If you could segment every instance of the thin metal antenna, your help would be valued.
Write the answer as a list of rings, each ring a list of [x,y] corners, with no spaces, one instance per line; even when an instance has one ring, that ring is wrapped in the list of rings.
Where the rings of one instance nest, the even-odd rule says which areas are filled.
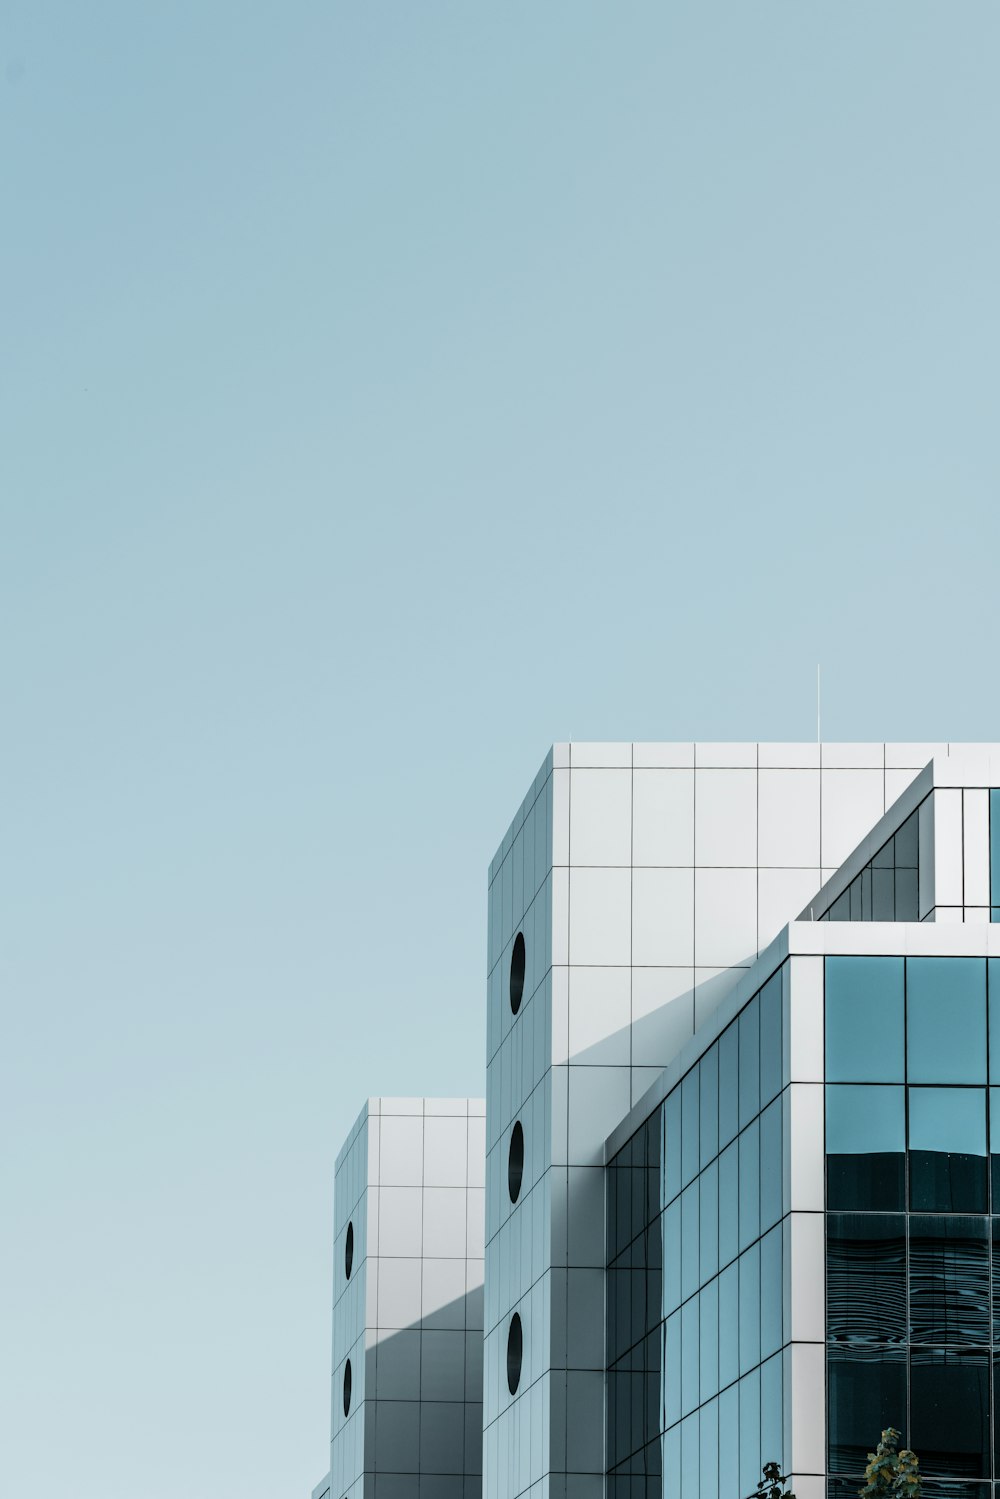
[[[817,743],[821,743],[821,673],[820,664],[817,662],[816,675],[816,701]]]

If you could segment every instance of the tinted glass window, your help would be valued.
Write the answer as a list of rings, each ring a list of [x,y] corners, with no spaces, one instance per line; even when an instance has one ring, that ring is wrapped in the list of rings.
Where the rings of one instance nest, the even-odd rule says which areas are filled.
[[[910,1340],[935,1345],[988,1344],[990,1340],[990,1276],[988,1219],[981,1217],[914,1215],[910,1221]]]
[[[861,1477],[864,1473],[868,1455],[879,1432],[892,1425],[906,1435],[906,1372],[905,1351],[901,1348],[884,1348],[850,1354],[831,1347],[828,1368],[829,1463],[831,1472]]]
[[[879,1343],[902,1343],[906,1335],[906,1218],[902,1215],[882,1215],[869,1213],[829,1214],[827,1220],[827,1333],[830,1342]]]
[[[921,958],[907,960],[907,1047],[908,1081],[920,1083],[986,1083],[986,960],[958,958]]]
[[[902,1082],[904,1078],[904,963],[902,958],[834,958],[826,958],[826,1074],[829,1082]]]
[[[909,1093],[909,1134],[910,1206],[913,1211],[982,1213],[987,1209],[986,1136],[985,1089],[957,1088],[910,1088]]]
[[[928,1475],[940,1474],[953,1477],[972,1478],[988,1476],[990,1471],[989,1436],[989,1371],[987,1354],[967,1351],[935,1351],[914,1348],[911,1357],[910,1384],[911,1430],[920,1433],[919,1452],[921,1471]]]
[[[904,1206],[905,1154],[905,1095],[902,1087],[827,1086],[826,1097],[827,1204],[830,1209],[901,1210]]]
[[[760,1111],[760,1049],[759,998],[755,997],[745,1008],[739,1016],[739,1121],[741,1129]]]

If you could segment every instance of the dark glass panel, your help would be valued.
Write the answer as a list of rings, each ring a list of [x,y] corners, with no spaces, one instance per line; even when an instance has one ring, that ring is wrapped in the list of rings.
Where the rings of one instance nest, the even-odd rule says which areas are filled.
[[[906,963],[907,1007],[907,1076],[910,1083],[986,1083],[986,964],[983,958],[910,958]]]
[[[742,1130],[758,1113],[760,1105],[760,1041],[759,996],[755,996],[740,1014],[738,1023],[739,1031],[739,1123]]]
[[[902,1087],[827,1086],[826,1093],[827,1204],[830,1210],[900,1210],[904,1209],[905,1149],[905,1095]]]
[[[641,1343],[633,1352],[631,1358],[630,1399],[631,1414],[630,1425],[630,1454],[641,1453],[647,1438],[645,1427],[645,1376],[644,1365],[645,1361],[643,1347]]]
[[[895,886],[894,873],[892,869],[874,867],[872,871],[872,917],[873,921],[889,922],[893,921],[895,912]]]
[[[719,1390],[719,1311],[718,1280],[714,1280],[711,1284],[705,1287],[699,1295],[700,1387],[702,1400],[711,1399]]]
[[[681,1090],[676,1086],[668,1096],[663,1106],[664,1124],[664,1136],[662,1149],[663,1169],[663,1203],[669,1203],[681,1188]]]
[[[724,1266],[734,1259],[738,1252],[739,1238],[739,1163],[738,1144],[734,1141],[719,1157],[719,1265]]]
[[[723,1033],[719,1041],[719,1148],[724,1148],[737,1134],[738,1126],[739,1040],[737,1023],[733,1022]]]
[[[990,794],[990,892],[991,905],[1000,907],[1000,790],[991,789]]]
[[[760,1244],[754,1244],[739,1259],[739,1358],[741,1374],[745,1374],[760,1362],[761,1353],[760,1282]]]
[[[901,869],[916,871],[918,867],[919,835],[919,816],[916,810],[906,820],[897,831],[895,838],[894,861],[897,872]]]
[[[850,887],[832,904],[827,916],[830,921],[847,921],[851,919],[851,898]]]
[[[659,1109],[646,1124],[646,1170],[647,1190],[646,1223],[652,1222],[662,1208],[661,1189],[661,1141],[662,1129]]]
[[[906,1367],[904,1350],[895,1348],[845,1348],[835,1344],[828,1351],[828,1398],[829,1472],[861,1477],[880,1432],[891,1425],[906,1435]]]
[[[911,1354],[910,1383],[910,1409],[911,1429],[918,1444],[921,1471],[927,1475],[957,1478],[981,1478],[990,1474],[988,1353],[966,1351],[935,1351],[915,1347]]]
[[[758,1237],[760,1232],[760,1189],[759,1120],[755,1119],[742,1133],[739,1138],[739,1242],[741,1250]]]
[[[606,1197],[606,1247],[605,1256],[607,1263],[611,1263],[618,1253],[617,1234],[617,1183],[618,1169],[616,1156],[609,1165],[606,1175],[605,1193]]]
[[[713,1162],[702,1174],[699,1180],[700,1210],[700,1266],[699,1283],[704,1284],[717,1273],[719,1266],[718,1241],[718,1162]]]
[[[718,1045],[713,1045],[700,1062],[700,1165],[704,1167],[715,1158],[718,1152],[719,1128],[718,1106],[719,1070]]]
[[[992,1221],[992,1272],[993,1344],[1000,1344],[1000,1217],[994,1217]]]
[[[760,994],[760,1099],[762,1108],[780,1093],[782,1082],[782,999],[781,976],[780,970],[765,985]]]
[[[687,1185],[698,1172],[700,1164],[699,1153],[699,1069],[695,1067],[690,1070],[681,1083],[682,1133],[682,1185]]]
[[[851,883],[846,893],[849,904],[849,913],[851,921],[859,921],[863,919],[862,912],[862,880],[859,875]]]
[[[719,1290],[719,1385],[722,1390],[739,1377],[739,1267],[737,1261],[723,1271],[718,1280]]]
[[[647,1281],[643,1239],[639,1238],[633,1243],[632,1252],[630,1341],[630,1348],[641,1341],[646,1331],[646,1303]]]
[[[760,1231],[764,1232],[780,1220],[782,1213],[783,1158],[782,1145],[782,1100],[779,1096],[763,1112],[760,1118]]]
[[[988,1014],[989,1020],[989,1075],[992,1082],[1000,1083],[1000,960],[990,959],[988,963],[988,978],[989,1000]],[[992,921],[1000,920],[1000,911],[994,910],[991,917]]]
[[[910,1206],[913,1211],[983,1213],[987,1210],[986,1116],[984,1089],[956,1088],[910,1088],[909,1093],[909,1130]]]
[[[619,1254],[632,1240],[632,1217],[631,1176],[630,1155],[623,1151],[616,1157],[615,1180],[617,1237],[616,1248]]]
[[[675,1199],[662,1216],[663,1232],[663,1262],[662,1266],[663,1288],[663,1309],[665,1315],[672,1311],[681,1303],[681,1204],[679,1199]]]
[[[659,1435],[660,1423],[660,1335],[658,1327],[655,1332],[650,1332],[645,1341],[645,1368],[643,1384],[645,1405],[644,1420],[645,1438],[647,1442],[652,1438]]]
[[[904,1073],[904,959],[891,957],[828,957],[825,964],[826,1076],[830,1082],[903,1082]]]
[[[630,1172],[632,1197],[631,1222],[633,1237],[642,1233],[648,1224],[647,1205],[647,1173],[644,1165],[634,1164]]]
[[[685,1300],[696,1291],[700,1283],[699,1230],[700,1207],[700,1183],[696,1181],[684,1190],[681,1199],[681,1300]]]
[[[681,1308],[681,1412],[684,1417],[699,1405],[699,1367],[700,1361],[699,1338],[699,1309],[698,1298],[694,1297]]]
[[[905,1219],[903,1215],[843,1214],[829,1213],[827,1219],[827,1335],[830,1342],[903,1343],[906,1335],[906,1258]]]
[[[988,1222],[987,1218],[914,1216],[910,1221],[910,1338],[915,1342],[938,1344],[987,1344],[990,1340],[990,1275]]]
[[[672,1314],[664,1323],[663,1381],[664,1401],[664,1420],[666,1428],[674,1425],[680,1418],[681,1396],[681,1315],[679,1311]]]
[[[778,1225],[762,1238],[760,1248],[761,1351],[761,1358],[767,1358],[778,1351],[782,1342],[783,1309],[782,1248],[782,1227]]]
[[[916,869],[897,869],[895,879],[895,921],[900,922],[917,922],[919,918],[919,897],[918,874]]]

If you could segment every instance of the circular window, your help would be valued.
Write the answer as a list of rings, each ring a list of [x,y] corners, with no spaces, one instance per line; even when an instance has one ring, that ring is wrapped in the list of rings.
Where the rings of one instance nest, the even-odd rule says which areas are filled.
[[[345,1364],[343,1386],[343,1406],[345,1418],[348,1415],[350,1407],[352,1384],[352,1372],[350,1359],[347,1359]]]
[[[521,1320],[519,1315],[516,1311],[511,1318],[508,1335],[507,1354],[507,1375],[508,1387],[511,1395],[515,1394],[519,1384],[522,1362],[523,1341]]]
[[[524,988],[526,957],[523,933],[518,932],[514,942],[511,958],[509,994],[511,1011],[515,1016],[519,1012]]]
[[[524,1138],[522,1126],[520,1121],[516,1121],[512,1129],[509,1148],[508,1167],[508,1186],[511,1203],[517,1202],[522,1182],[524,1162]]]
[[[345,1278],[349,1280],[351,1275],[353,1263],[354,1249],[354,1237],[353,1222],[349,1222],[346,1233],[345,1250]]]

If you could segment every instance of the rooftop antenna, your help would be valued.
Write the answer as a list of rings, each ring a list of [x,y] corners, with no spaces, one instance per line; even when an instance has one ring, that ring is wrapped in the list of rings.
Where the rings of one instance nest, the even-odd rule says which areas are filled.
[[[817,743],[821,743],[821,673],[820,664],[817,662],[816,673],[816,711]]]

